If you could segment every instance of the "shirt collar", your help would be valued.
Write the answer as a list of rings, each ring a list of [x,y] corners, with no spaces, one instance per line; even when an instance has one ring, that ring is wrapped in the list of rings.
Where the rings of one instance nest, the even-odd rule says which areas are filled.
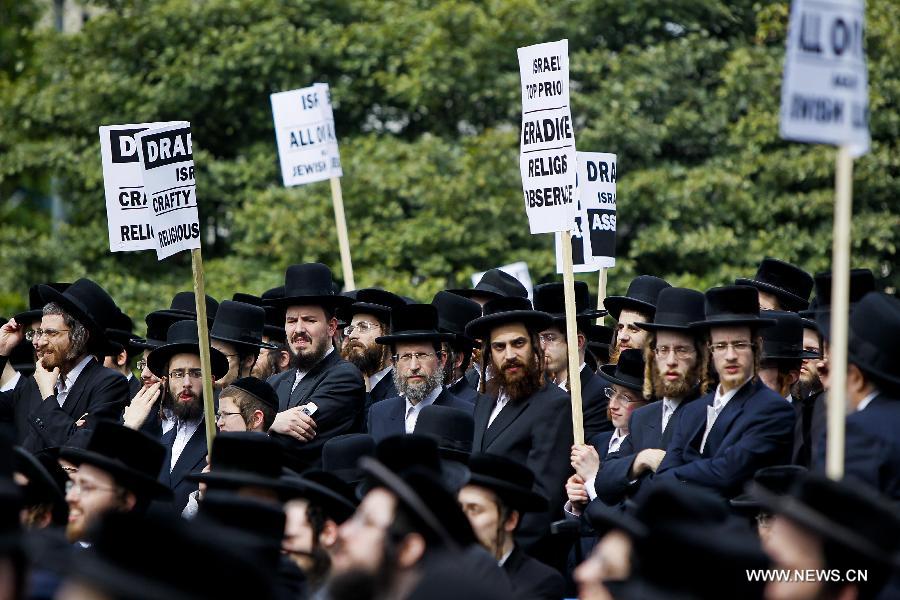
[[[82,360],[73,367],[65,377],[65,389],[69,390],[73,386],[80,374],[91,360],[93,360],[93,356],[87,355],[82,358]]]
[[[717,386],[714,398],[714,406],[718,404],[723,407],[736,395],[738,391],[746,385],[753,378],[751,377],[741,385],[734,388],[723,394],[721,390],[721,383]]]
[[[856,412],[861,411],[865,409],[871,402],[873,400],[878,396],[879,392],[877,390],[864,397],[857,407]]]
[[[498,565],[502,567],[509,558],[511,555],[515,547],[514,547],[504,554],[502,558],[498,561]]]
[[[664,397],[663,400],[664,406],[673,412],[678,407],[683,400],[683,398],[670,398]]]
[[[388,365],[388,366],[370,376],[369,377],[370,389],[374,389],[374,388],[391,370],[393,368],[392,365]]]

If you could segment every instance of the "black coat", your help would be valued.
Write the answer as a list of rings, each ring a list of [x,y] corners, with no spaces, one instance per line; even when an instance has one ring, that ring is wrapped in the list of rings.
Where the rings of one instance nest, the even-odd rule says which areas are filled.
[[[390,398],[398,396],[398,392],[394,383],[393,374],[393,368],[388,371],[370,391],[366,393],[366,410],[374,404]]]
[[[502,566],[509,577],[516,598],[540,600],[559,600],[565,596],[565,582],[562,576],[558,571],[527,555],[516,545],[510,555]]]
[[[296,368],[272,376],[267,380],[275,389],[279,399],[279,412],[313,401],[318,409],[312,417],[317,425],[317,433],[314,439],[308,442],[302,442],[292,437],[276,434],[271,435],[282,444],[290,467],[295,469],[320,468],[322,447],[329,439],[339,435],[360,432],[365,398],[365,385],[362,373],[353,365],[340,357],[338,351],[332,351],[309,371],[291,393],[291,388],[296,378]]]
[[[68,394],[62,408],[57,402],[55,394],[43,400],[32,376],[11,391],[0,393],[0,419],[15,423],[20,444],[33,453],[45,448],[63,446],[77,433],[81,437],[91,430],[98,420],[118,420],[129,400],[127,380],[121,373],[105,368],[92,357],[80,374]],[[79,429],[75,424],[86,413],[85,425]],[[5,364],[5,358],[0,357],[0,370]]]
[[[368,423],[368,432],[374,439],[376,443],[387,437],[405,434],[405,419],[406,401],[404,397],[396,396],[373,405],[369,410]],[[433,405],[457,408],[472,414],[474,405],[456,397],[445,388],[434,401]]]
[[[179,456],[174,468],[170,469],[173,445],[177,434],[177,424],[162,436],[161,443],[166,447],[166,453],[159,477],[159,481],[173,491],[172,505],[179,515],[187,504],[189,494],[198,489],[198,483],[185,480],[188,474],[202,471],[206,465],[207,449],[205,423],[201,420],[200,424],[187,443]]]
[[[463,376],[456,382],[448,386],[447,389],[455,396],[460,399],[468,402],[473,405],[474,405],[478,397],[478,392],[476,387],[472,385],[468,377],[467,376]]]
[[[128,382],[129,390],[129,403],[133,399],[142,388],[143,386],[142,382],[139,378],[132,375],[131,379],[126,378]]]
[[[605,394],[605,389],[612,386],[606,379],[585,367],[580,372],[581,379],[583,424],[585,439],[589,439],[599,433],[614,430],[614,426],[607,416],[608,399]]]
[[[572,473],[570,465],[570,453],[573,440],[570,397],[554,383],[548,383],[530,397],[515,403],[510,402],[502,409],[492,424],[487,426],[497,399],[481,394],[475,404],[473,451],[499,454],[529,467],[535,475],[535,491],[549,499],[549,511],[542,513],[526,513],[517,532],[517,539],[527,551],[549,532],[550,523],[562,517],[566,497],[565,482]]]

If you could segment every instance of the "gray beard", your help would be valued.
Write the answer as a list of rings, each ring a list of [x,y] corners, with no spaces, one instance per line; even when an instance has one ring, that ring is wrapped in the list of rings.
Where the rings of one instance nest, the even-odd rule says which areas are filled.
[[[426,375],[423,383],[410,386],[405,377],[400,376],[396,368],[392,370],[392,374],[395,386],[399,394],[405,396],[413,405],[417,404],[423,400],[431,393],[443,385],[444,379],[444,373],[442,369],[436,369],[432,375]]]

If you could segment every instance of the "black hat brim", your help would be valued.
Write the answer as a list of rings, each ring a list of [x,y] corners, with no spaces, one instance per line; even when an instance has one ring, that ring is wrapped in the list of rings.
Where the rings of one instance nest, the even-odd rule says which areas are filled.
[[[124,570],[120,565],[93,552],[73,552],[65,557],[70,560],[61,561],[59,568],[76,580],[87,582],[114,597],[131,598],[138,600],[156,600],[162,598],[174,600],[190,600],[194,597],[173,586],[161,583],[158,579]]]
[[[466,288],[464,289],[453,289],[445,290],[451,293],[470,299],[474,297],[481,297],[488,298],[492,300],[506,297],[506,295],[494,291],[474,288]]]
[[[81,306],[63,293],[52,287],[45,284],[40,284],[38,290],[40,297],[45,304],[54,303],[60,306],[86,328],[91,334],[90,346],[92,350],[105,351],[108,346],[108,341],[106,337],[105,332],[91,315]]]
[[[342,521],[347,519],[355,512],[356,508],[347,498],[323,485],[298,477],[288,476],[281,479],[283,485],[281,495],[283,500],[288,500],[292,498],[304,498],[315,504],[322,506],[329,515]]]
[[[29,310],[17,314],[13,317],[18,324],[24,327],[32,322],[41,320],[43,315],[43,309],[37,309],[35,310]]]
[[[681,332],[688,334],[694,334],[698,329],[693,322],[683,325],[675,325],[662,323],[644,322],[636,322],[634,325],[644,330],[654,332],[666,330]]]
[[[773,326],[778,322],[774,319],[759,318],[749,317],[737,317],[733,319],[725,318],[719,318],[695,322],[688,324],[692,327],[705,330],[717,327],[738,327],[745,326],[753,328],[759,328]]]
[[[299,296],[283,297],[264,300],[264,306],[272,306],[285,309],[291,306],[322,306],[336,311],[345,309],[349,306],[354,303],[354,300],[345,296],[337,295],[312,295],[308,296]]]
[[[505,480],[478,473],[473,472],[466,485],[470,485],[487,488],[497,494],[506,505],[515,510],[522,512],[542,512],[547,510],[548,504],[547,499],[530,489],[515,485]]]
[[[359,302],[355,302],[348,307],[341,309],[343,319],[350,319],[357,314],[370,314],[384,322],[390,322],[391,308],[386,306],[372,303]]]
[[[231,489],[243,487],[260,487],[281,492],[288,488],[281,479],[248,472],[241,472],[217,471],[213,470],[209,472],[194,472],[185,476],[186,480],[205,484],[215,487]]]
[[[611,296],[604,299],[603,304],[608,313],[614,320],[618,321],[622,310],[629,309],[647,315],[648,318],[652,318],[655,314],[656,310],[656,306],[648,302],[625,296]]]
[[[250,342],[246,340],[239,340],[218,335],[214,336],[210,334],[210,339],[226,342],[234,345],[240,349],[250,349],[254,350],[267,349],[272,350],[277,348],[276,345],[266,342],[261,341],[259,342]]]
[[[153,350],[148,354],[147,361],[149,370],[155,375],[160,378],[167,376],[166,369],[169,361],[173,356],[183,353],[200,355],[200,344],[185,342],[182,343],[165,344]],[[228,373],[229,369],[228,361],[224,354],[214,348],[210,347],[210,356],[213,381],[218,380]]]
[[[165,342],[161,340],[154,340],[147,338],[136,338],[130,343],[134,348],[141,351],[146,350],[153,350],[162,346],[165,345]]]
[[[451,342],[455,337],[453,334],[443,333],[435,331],[410,331],[408,332],[395,333],[390,335],[377,337],[375,340],[377,344],[388,345],[407,342]]]
[[[81,448],[64,447],[60,449],[59,457],[69,461],[76,465],[89,464],[110,473],[120,485],[139,494],[145,494],[149,497],[157,499],[171,499],[173,495],[171,489],[161,483],[154,477],[137,471],[129,467],[120,461],[108,457],[102,454]]]
[[[530,331],[539,331],[549,328],[553,323],[552,316],[544,312],[532,310],[512,310],[479,317],[467,324],[464,334],[473,339],[487,339],[492,329],[506,324],[520,322]]]
[[[611,383],[632,389],[637,391],[642,392],[643,388],[643,378],[639,381],[634,381],[622,379],[615,376],[616,366],[618,366],[614,364],[601,365],[600,370],[605,378]]]
[[[796,312],[805,309],[809,306],[809,301],[789,291],[765,282],[746,278],[739,278],[735,280],[735,285],[743,285],[753,287],[759,290],[773,295],[783,302],[785,309],[792,312]]]

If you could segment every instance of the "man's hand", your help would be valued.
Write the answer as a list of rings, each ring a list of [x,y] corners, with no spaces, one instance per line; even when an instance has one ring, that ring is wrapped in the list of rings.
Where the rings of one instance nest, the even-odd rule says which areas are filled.
[[[46,370],[39,359],[36,363],[35,371],[33,376],[38,386],[40,393],[42,399],[46,399],[55,394],[55,386],[58,380],[60,373],[59,368],[55,368],[51,371]]]
[[[599,471],[600,463],[599,455],[593,446],[584,444],[573,445],[570,458],[572,466],[583,481],[589,481],[594,479]]]
[[[634,459],[630,472],[631,478],[636,478],[647,471],[651,471],[655,473],[665,456],[666,450],[648,448],[639,452]]]
[[[129,428],[136,430],[140,429],[146,421],[153,407],[161,395],[161,390],[162,380],[148,387],[142,387],[125,409],[124,414],[124,425]]]
[[[568,479],[565,485],[568,499],[574,509],[578,511],[576,514],[580,514],[581,510],[587,505],[590,500],[583,480],[577,473]]]
[[[11,319],[0,328],[0,356],[9,356],[14,348],[24,339],[24,332],[23,327],[16,322],[15,319]]]
[[[305,442],[311,441],[316,436],[316,423],[311,417],[302,412],[302,407],[298,406],[278,413],[269,431],[285,435],[291,436],[300,441]]]

